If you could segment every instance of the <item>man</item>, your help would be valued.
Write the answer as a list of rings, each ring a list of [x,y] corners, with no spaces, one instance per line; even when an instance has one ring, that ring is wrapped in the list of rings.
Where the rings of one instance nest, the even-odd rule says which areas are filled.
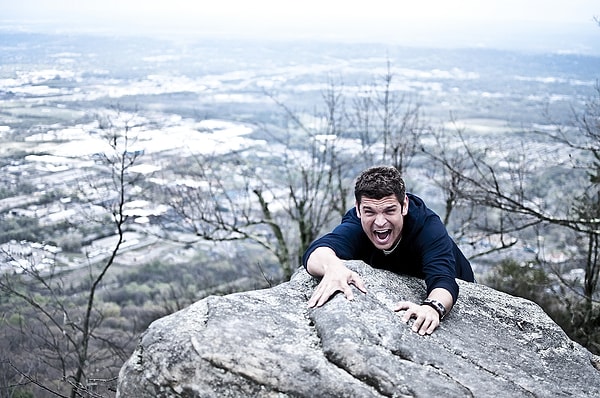
[[[338,226],[331,232],[314,241],[303,255],[303,263],[310,275],[322,278],[308,302],[309,307],[321,306],[339,290],[349,299],[353,299],[351,284],[364,293],[366,288],[359,275],[345,267],[342,260],[360,259],[374,267],[387,269],[397,273],[424,278],[427,288],[427,299],[421,304],[404,301],[398,303],[394,311],[406,310],[402,319],[406,324],[411,318],[415,318],[412,330],[422,335],[431,334],[456,301],[459,289],[455,277],[474,283],[474,276],[469,262],[448,234],[439,217],[416,196],[406,192],[404,182],[398,170],[393,167],[379,166],[364,170],[357,179],[355,186],[355,207],[347,212]]]

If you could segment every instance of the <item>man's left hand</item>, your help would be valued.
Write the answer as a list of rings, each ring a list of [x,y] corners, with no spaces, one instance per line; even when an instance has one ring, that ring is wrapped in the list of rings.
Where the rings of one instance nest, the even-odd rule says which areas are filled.
[[[412,318],[416,318],[411,329],[421,335],[429,335],[440,325],[440,317],[437,311],[428,305],[420,305],[407,301],[400,301],[394,309],[395,312],[406,310],[406,311],[402,318],[403,323],[407,323]]]

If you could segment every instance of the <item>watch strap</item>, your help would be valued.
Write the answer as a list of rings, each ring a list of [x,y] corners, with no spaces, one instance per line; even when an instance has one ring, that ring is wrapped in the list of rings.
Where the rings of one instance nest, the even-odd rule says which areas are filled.
[[[422,302],[422,305],[427,305],[433,308],[438,312],[440,321],[444,318],[447,312],[447,311],[444,305],[439,301],[434,299],[428,299],[430,298],[426,299]]]

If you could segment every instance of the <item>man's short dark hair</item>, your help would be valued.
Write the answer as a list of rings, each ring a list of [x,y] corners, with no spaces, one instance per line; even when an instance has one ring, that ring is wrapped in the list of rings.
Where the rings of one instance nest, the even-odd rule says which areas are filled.
[[[395,195],[401,205],[403,205],[406,192],[405,184],[400,172],[395,167],[389,166],[376,166],[364,170],[357,178],[354,191],[356,202],[360,204],[362,197],[378,200],[390,195]]]

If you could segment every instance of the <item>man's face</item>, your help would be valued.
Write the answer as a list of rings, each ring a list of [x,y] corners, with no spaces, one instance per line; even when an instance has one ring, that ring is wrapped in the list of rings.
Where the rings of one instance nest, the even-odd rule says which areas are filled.
[[[391,249],[400,238],[402,233],[403,223],[403,217],[408,213],[408,199],[405,195],[404,205],[400,204],[395,195],[390,195],[380,199],[373,199],[362,196],[360,204],[356,203],[357,214],[361,221],[362,228],[372,242],[378,249],[385,250]]]

